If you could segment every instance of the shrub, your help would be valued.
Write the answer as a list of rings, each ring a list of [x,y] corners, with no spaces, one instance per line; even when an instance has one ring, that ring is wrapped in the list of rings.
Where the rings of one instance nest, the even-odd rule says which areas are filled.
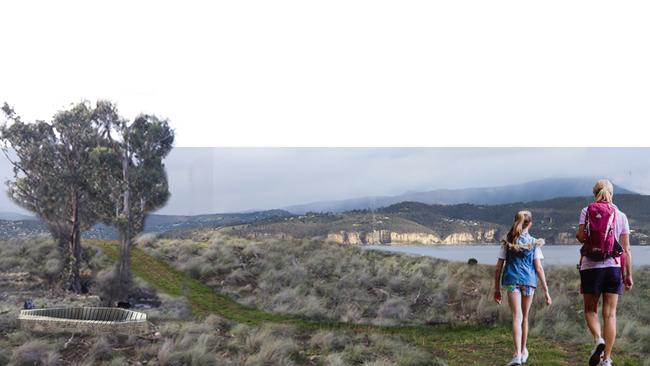
[[[17,366],[27,366],[51,364],[54,360],[54,358],[59,359],[56,354],[51,353],[52,347],[43,341],[39,340],[33,340],[25,343],[13,351],[12,362]]]
[[[155,241],[157,237],[158,236],[154,233],[146,233],[139,235],[134,241],[136,245],[145,247],[147,246],[151,246]]]
[[[10,362],[11,352],[9,348],[9,345],[7,344],[0,343],[0,365],[6,365]]]
[[[348,365],[344,359],[344,355],[340,353],[336,353],[332,354],[329,354],[325,360],[325,365],[330,366],[344,366]]]
[[[314,347],[326,352],[339,351],[344,349],[350,338],[343,333],[338,333],[331,331],[318,331],[312,335],[309,341],[310,346]]]
[[[103,270],[98,273],[96,278],[95,285],[95,289],[97,293],[102,300],[105,305],[111,305],[107,303],[112,299],[116,299],[118,293],[118,289],[116,285],[116,274],[114,268],[109,268]]]
[[[266,339],[261,344],[258,352],[251,355],[247,358],[246,365],[294,365],[292,358],[299,348],[293,339],[285,339],[273,337],[274,338]]]
[[[398,298],[389,298],[382,304],[377,313],[380,318],[388,319],[401,320],[405,320],[409,317],[410,313],[409,304],[404,299]]]
[[[104,337],[99,337],[95,339],[90,350],[90,354],[93,359],[97,361],[106,361],[111,359],[113,350],[111,345],[108,340]]]
[[[165,339],[163,344],[160,348],[157,355],[158,360],[161,366],[169,365],[171,360],[174,348],[174,343],[172,339]]]

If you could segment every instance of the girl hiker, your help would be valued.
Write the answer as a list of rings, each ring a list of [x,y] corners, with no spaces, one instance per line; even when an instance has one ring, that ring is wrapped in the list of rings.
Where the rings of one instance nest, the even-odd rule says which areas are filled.
[[[581,211],[578,231],[576,235],[577,240],[583,244],[580,252],[581,256],[579,266],[584,306],[584,314],[587,325],[594,339],[594,346],[589,357],[589,366],[612,366],[611,354],[616,336],[616,313],[619,296],[633,287],[631,253],[629,239],[630,230],[627,216],[613,204],[613,185],[608,179],[598,180],[593,188],[594,201]],[[603,299],[602,312],[604,326],[602,334],[598,314],[598,305],[601,295]]]
[[[528,211],[519,211],[516,215],[511,228],[501,248],[496,266],[494,300],[500,304],[502,299],[501,290],[502,285],[507,290],[508,302],[513,316],[512,327],[514,346],[514,355],[512,359],[507,365],[512,366],[521,365],[527,362],[529,355],[526,345],[528,334],[528,316],[534,293],[537,286],[537,278],[539,277],[544,291],[546,303],[550,305],[552,300],[549,294],[544,271],[540,260],[544,258],[540,248],[544,243],[544,239],[536,239],[529,234],[529,230],[532,225],[532,214]]]

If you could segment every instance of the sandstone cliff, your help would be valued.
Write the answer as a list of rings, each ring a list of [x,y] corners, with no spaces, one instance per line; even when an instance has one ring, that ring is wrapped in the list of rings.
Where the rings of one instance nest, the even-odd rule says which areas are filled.
[[[443,238],[433,233],[424,233],[416,232],[404,233],[394,232],[387,230],[375,230],[370,232],[360,231],[351,231],[341,230],[341,231],[327,234],[327,240],[343,244],[358,245],[397,244],[422,244],[426,245],[443,244],[470,244],[491,242],[495,242],[496,228],[484,231],[464,232],[453,233]]]

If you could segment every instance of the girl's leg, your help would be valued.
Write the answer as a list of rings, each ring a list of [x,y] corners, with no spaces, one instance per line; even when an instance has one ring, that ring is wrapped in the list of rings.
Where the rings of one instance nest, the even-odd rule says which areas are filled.
[[[618,294],[610,293],[604,293],[602,311],[604,326],[605,349],[604,356],[605,359],[610,359],[616,336],[616,316],[617,304],[619,296]]]
[[[583,294],[584,304],[584,315],[587,325],[595,340],[601,337],[601,329],[597,311],[599,299],[600,296],[585,293]]]
[[[515,291],[511,292],[508,292],[508,299],[512,314],[512,330],[515,349],[514,356],[520,356],[522,351],[522,320],[521,295],[520,291]]]
[[[522,354],[527,345],[528,329],[528,317],[532,302],[533,302],[533,293],[529,296],[521,296],[522,318],[522,334],[521,349]]]

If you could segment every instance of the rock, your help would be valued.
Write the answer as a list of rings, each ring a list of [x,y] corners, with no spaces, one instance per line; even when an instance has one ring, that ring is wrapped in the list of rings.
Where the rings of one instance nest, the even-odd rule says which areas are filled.
[[[437,235],[426,233],[401,233],[391,232],[391,243],[400,244],[412,243],[431,244],[438,244],[441,242],[441,238]]]

